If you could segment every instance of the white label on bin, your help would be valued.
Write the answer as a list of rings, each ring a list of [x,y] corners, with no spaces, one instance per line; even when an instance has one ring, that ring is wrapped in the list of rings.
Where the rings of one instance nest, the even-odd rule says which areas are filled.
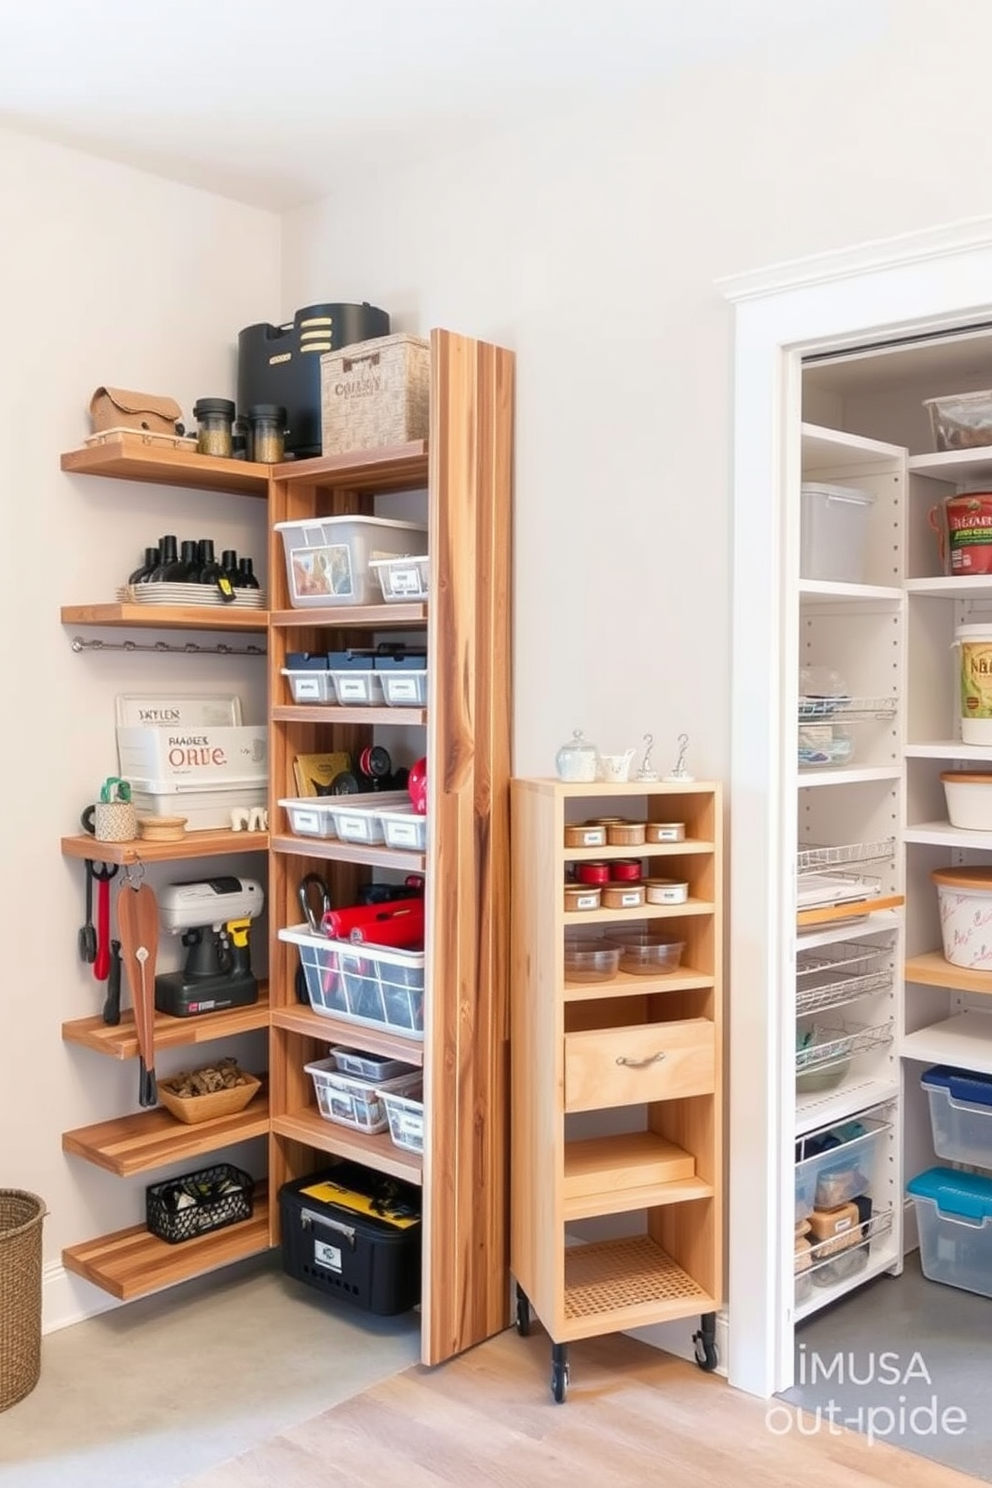
[[[297,702],[312,700],[319,701],[321,696],[320,677],[294,678],[295,698]]]
[[[370,825],[366,818],[359,816],[351,816],[339,815],[337,819],[338,823],[338,833],[342,838],[346,837],[359,840],[368,840],[370,833]]]
[[[292,825],[294,831],[307,834],[321,834],[321,817],[314,811],[298,810],[292,813]]]
[[[420,593],[421,587],[419,567],[415,565],[400,567],[393,565],[388,571],[388,587],[391,593],[404,595]]]
[[[587,910],[600,908],[600,894],[597,892],[590,892],[590,893],[578,896],[575,901],[574,907],[579,910]]]
[[[620,907],[630,907],[639,905],[642,901],[641,895],[639,891],[630,891],[621,895],[620,902]]]
[[[314,1241],[314,1260],[316,1264],[336,1273],[341,1273],[343,1269],[342,1252],[340,1248],[319,1240]]]
[[[419,841],[419,826],[416,822],[392,820],[385,824],[389,839],[390,845],[407,846],[417,846]]]
[[[364,677],[348,677],[341,673],[335,673],[335,686],[339,699],[342,703],[347,700],[363,702],[367,700],[371,688]]]
[[[417,702],[418,690],[418,680],[413,677],[404,678],[392,675],[388,680],[388,692],[390,701],[395,701],[400,699]]]
[[[354,593],[350,548],[346,543],[314,547],[295,548],[291,551],[292,585],[296,598],[331,598],[352,597]]]
[[[659,841],[676,841],[683,840],[682,829],[680,825],[674,825],[669,827],[662,827],[658,829],[657,836]]]

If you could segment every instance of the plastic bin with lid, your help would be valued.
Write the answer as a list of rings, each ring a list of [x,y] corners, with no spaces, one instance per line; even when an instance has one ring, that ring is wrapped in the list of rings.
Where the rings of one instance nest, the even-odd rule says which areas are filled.
[[[416,1072],[416,1068],[400,1060],[386,1058],[364,1050],[342,1045],[331,1045],[328,1053],[335,1058],[338,1068],[345,1072],[379,1084],[400,1076]]]
[[[871,1188],[880,1141],[891,1128],[891,1124],[876,1117],[861,1117],[800,1138],[796,1145],[795,1189],[796,1197],[795,1221],[805,1220],[816,1209],[830,1209],[853,1200]]]
[[[946,1160],[992,1169],[992,1075],[977,1073],[946,1066],[935,1066],[922,1073],[921,1085],[928,1095],[934,1151],[937,1156]]]
[[[380,679],[387,705],[399,707],[424,706],[427,701],[427,679],[426,658],[421,655],[408,656],[382,656],[375,659],[376,672]]]
[[[992,1177],[935,1166],[914,1177],[906,1187],[914,1200],[919,1234],[921,1267],[925,1276],[933,1281],[992,1297]]]
[[[357,515],[315,518],[274,523],[274,529],[282,534],[290,602],[293,607],[325,607],[343,605],[371,605],[382,602],[381,590],[369,565],[373,559],[405,555],[413,549],[427,544],[426,524]]]
[[[870,492],[851,487],[804,481],[801,488],[801,540],[800,573],[802,578],[825,581],[859,583],[864,582],[869,515],[875,499]]]

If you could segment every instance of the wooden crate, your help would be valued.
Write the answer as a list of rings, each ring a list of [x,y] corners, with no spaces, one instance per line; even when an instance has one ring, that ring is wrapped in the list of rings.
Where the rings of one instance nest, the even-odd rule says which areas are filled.
[[[430,356],[429,341],[401,333],[350,345],[321,356],[322,454],[327,455],[400,444],[427,438],[429,414]]]

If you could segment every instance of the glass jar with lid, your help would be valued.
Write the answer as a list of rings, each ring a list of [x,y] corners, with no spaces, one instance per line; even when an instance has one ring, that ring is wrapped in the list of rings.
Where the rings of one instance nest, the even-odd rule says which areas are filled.
[[[272,464],[281,462],[284,457],[284,445],[287,411],[285,407],[272,404],[258,404],[249,407],[247,416],[249,426],[248,447],[250,460],[260,463]]]
[[[597,746],[585,741],[581,731],[575,730],[571,739],[558,750],[555,757],[555,766],[559,780],[570,783],[588,783],[596,780],[599,760]]]
[[[222,398],[202,398],[197,401],[192,411],[198,425],[197,446],[199,453],[216,457],[231,458],[233,454],[233,426],[236,410],[234,401]]]

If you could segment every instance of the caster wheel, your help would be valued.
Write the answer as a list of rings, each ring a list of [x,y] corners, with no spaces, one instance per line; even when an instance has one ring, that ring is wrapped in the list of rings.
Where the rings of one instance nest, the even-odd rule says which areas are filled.
[[[566,1399],[569,1377],[569,1371],[567,1363],[554,1362],[553,1367],[551,1385],[552,1395],[555,1403],[564,1403]]]
[[[718,1355],[715,1345],[703,1341],[699,1335],[694,1335],[694,1346],[695,1361],[699,1368],[705,1372],[712,1372],[716,1368],[718,1361]]]
[[[524,1337],[529,1336],[531,1320],[529,1301],[523,1293],[518,1291],[516,1299],[516,1305],[515,1324],[517,1333]]]

